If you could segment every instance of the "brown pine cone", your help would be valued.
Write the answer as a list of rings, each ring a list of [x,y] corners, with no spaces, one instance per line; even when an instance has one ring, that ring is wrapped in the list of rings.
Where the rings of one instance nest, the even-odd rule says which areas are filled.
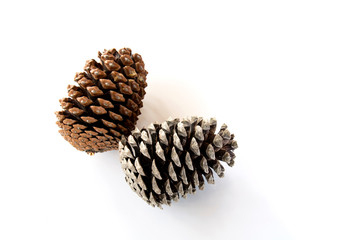
[[[193,117],[194,118],[179,120],[180,119],[169,120],[161,124],[151,124],[148,128],[144,128],[140,131],[136,128],[127,138],[122,137],[119,147],[122,166],[126,175],[125,179],[132,189],[143,199],[149,204],[153,206],[157,206],[161,208],[161,204],[170,204],[172,200],[177,201],[180,197],[186,197],[186,194],[191,194],[195,192],[197,186],[201,191],[205,186],[204,176],[209,184],[214,184],[213,170],[219,177],[223,177],[225,169],[220,162],[226,162],[229,166],[233,166],[235,157],[233,150],[237,148],[237,143],[234,139],[234,135],[229,132],[226,125],[222,125],[219,132],[215,133],[217,123],[215,119],[205,120],[201,118]]]
[[[133,54],[129,48],[124,48],[117,51],[116,49],[106,50],[102,53],[97,53],[101,63],[99,63],[93,59],[86,62],[84,69],[85,71],[76,74],[74,79],[77,84],[68,86],[68,97],[60,100],[63,110],[55,113],[58,119],[57,124],[61,129],[59,131],[61,135],[77,149],[91,154],[111,150],[118,149],[118,141],[122,135],[129,135],[134,128],[140,114],[140,109],[143,105],[142,101],[145,94],[146,80],[147,72],[144,67],[144,63],[141,56],[137,53]]]

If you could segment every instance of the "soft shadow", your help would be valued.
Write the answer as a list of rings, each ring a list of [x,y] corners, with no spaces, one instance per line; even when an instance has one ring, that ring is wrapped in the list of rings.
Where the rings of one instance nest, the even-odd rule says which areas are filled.
[[[139,120],[137,126],[141,128],[153,122],[162,122],[170,117],[176,118],[177,117],[182,118],[188,116],[202,116],[206,115],[208,106],[204,101],[199,94],[201,90],[175,79],[157,79],[157,81],[152,82],[146,89],[147,93],[144,100],[144,106],[141,110],[142,114],[139,116]]]

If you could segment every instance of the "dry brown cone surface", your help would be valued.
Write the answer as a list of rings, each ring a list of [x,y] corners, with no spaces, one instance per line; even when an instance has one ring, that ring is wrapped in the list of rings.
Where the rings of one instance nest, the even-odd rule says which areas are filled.
[[[77,149],[81,151],[85,151],[90,154],[111,150],[118,149],[118,141],[122,135],[129,135],[134,128],[140,114],[140,109],[143,105],[142,101],[145,94],[146,80],[147,72],[144,67],[144,63],[141,56],[137,53],[133,54],[130,48],[117,49],[105,50],[97,55],[101,60],[98,62],[93,59],[87,61],[84,68],[84,72],[77,73],[74,80],[76,85],[68,85],[68,97],[60,100],[60,103],[63,110],[55,113],[58,119],[57,124],[60,128],[59,133]]]
[[[234,164],[235,155],[233,152],[237,147],[237,143],[234,139],[234,135],[229,132],[226,125],[222,125],[218,133],[215,133],[217,123],[215,119],[208,120],[195,117],[189,119],[178,120],[180,119],[169,120],[161,124],[152,124],[148,127],[140,130],[136,128],[127,138],[123,137],[119,144],[121,164],[126,175],[125,180],[136,193],[150,205],[161,207],[162,203],[170,205],[172,200],[177,201],[180,197],[184,197],[195,192],[196,188],[203,189],[205,184],[204,177],[208,183],[213,184],[214,182],[213,171],[220,177],[223,177],[225,169],[220,162],[224,162],[231,166]]]

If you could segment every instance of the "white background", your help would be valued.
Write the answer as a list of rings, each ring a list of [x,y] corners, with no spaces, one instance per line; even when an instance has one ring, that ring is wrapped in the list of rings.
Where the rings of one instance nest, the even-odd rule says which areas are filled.
[[[94,1],[34,1],[2,1],[0,5],[1,102],[0,223],[0,239],[235,239],[360,239],[360,196],[359,191],[360,173],[360,8],[359,1],[304,0],[300,1]],[[116,151],[90,156],[77,151],[58,134],[54,112],[60,109],[58,99],[66,96],[66,86],[71,83],[76,71],[81,71],[86,60],[97,57],[98,49],[130,47],[142,55],[149,73],[147,93],[138,127],[146,125],[153,121],[163,121],[170,116],[177,117],[196,115],[217,118],[220,124],[226,122],[238,141],[237,158],[234,168],[226,167],[225,179],[216,178],[216,185],[206,185],[206,189],[161,210],[149,206],[127,187]]]

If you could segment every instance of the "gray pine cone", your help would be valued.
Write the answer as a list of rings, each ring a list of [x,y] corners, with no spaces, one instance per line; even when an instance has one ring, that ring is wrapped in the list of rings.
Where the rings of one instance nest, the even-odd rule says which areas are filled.
[[[219,161],[226,162],[229,166],[233,166],[235,155],[232,151],[237,148],[237,143],[234,139],[234,135],[230,133],[225,124],[221,127],[219,132],[215,134],[217,122],[214,118],[207,120],[193,116],[191,119],[170,119],[161,124],[151,124],[146,128],[140,130],[136,128],[127,138],[122,137],[119,147],[122,167],[126,175],[125,179],[132,189],[150,205],[161,207],[162,204],[170,205],[172,200],[177,201],[180,196],[186,198],[187,193],[191,194],[195,192],[197,187],[203,191],[205,182],[203,175],[209,184],[214,184],[213,170],[220,177],[224,176],[224,168]]]

